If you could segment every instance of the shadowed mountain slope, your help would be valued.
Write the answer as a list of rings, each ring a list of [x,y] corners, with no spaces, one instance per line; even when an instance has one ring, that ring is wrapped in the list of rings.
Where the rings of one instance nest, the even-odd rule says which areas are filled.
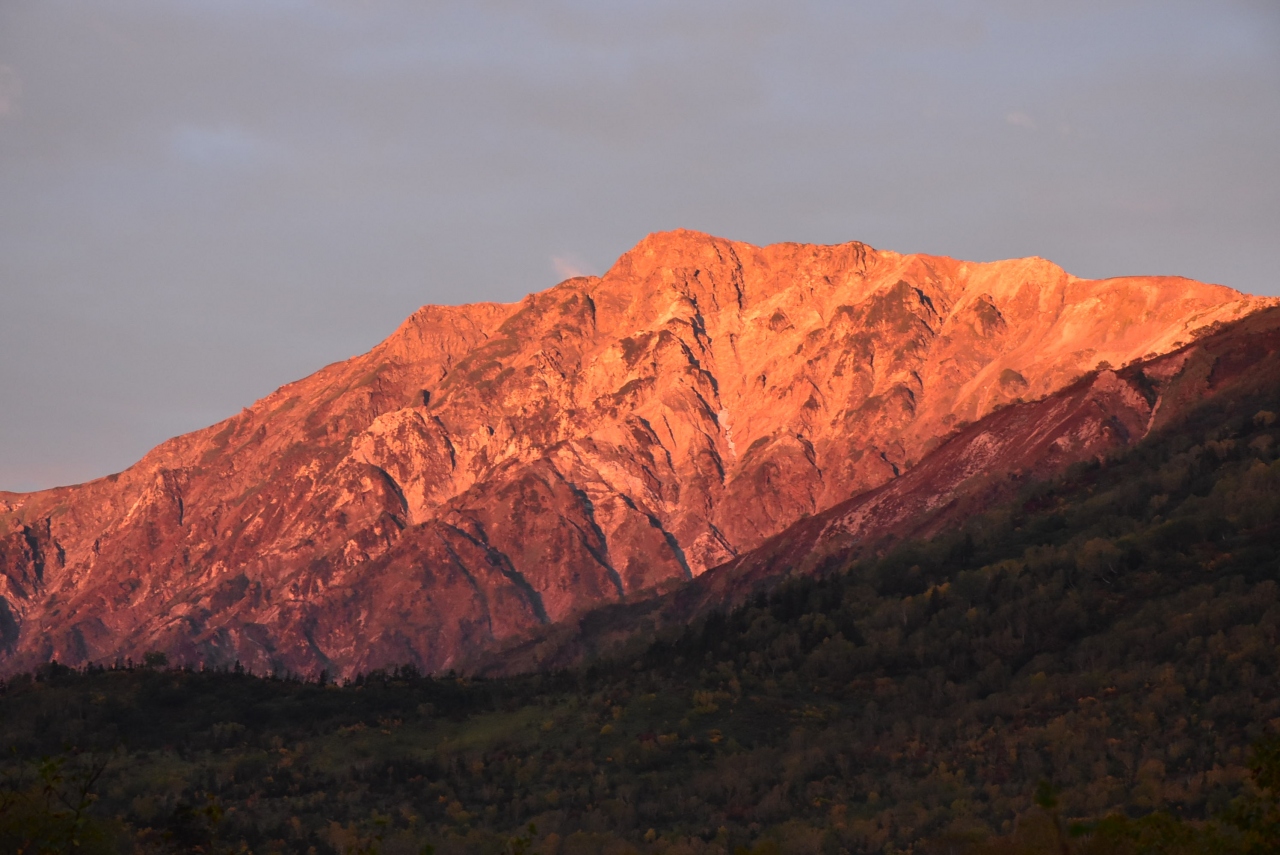
[[[979,264],[872,250],[864,245],[758,247],[681,231],[649,236],[599,278],[574,278],[515,304],[423,308],[374,350],[288,385],[219,425],[167,441],[125,472],[82,485],[0,498],[0,632],[8,672],[55,658],[70,665],[166,651],[173,660],[348,674],[398,661],[435,671],[598,604],[645,598],[749,552],[797,522],[911,472],[949,433],[1012,402],[1042,398],[1069,387],[1076,408],[1095,406],[1116,415],[1104,430],[1128,437],[1146,431],[1154,404],[1108,368],[1174,351],[1213,325],[1236,320],[1271,302],[1177,277],[1078,280],[1041,258]],[[1060,459],[1076,459],[1112,441],[1084,437]]]

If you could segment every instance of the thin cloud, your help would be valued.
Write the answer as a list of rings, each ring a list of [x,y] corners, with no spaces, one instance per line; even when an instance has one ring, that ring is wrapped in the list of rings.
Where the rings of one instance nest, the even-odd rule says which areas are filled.
[[[1034,118],[1025,112],[1018,111],[1014,111],[1007,114],[1005,118],[1006,123],[1012,126],[1024,128],[1030,130],[1036,130],[1037,124]]]
[[[242,127],[227,125],[209,127],[188,125],[177,128],[172,134],[171,143],[173,153],[182,162],[201,166],[244,165],[259,159],[265,154],[268,147],[263,141]]]
[[[553,268],[557,275],[565,279],[593,275],[589,272],[587,264],[577,257],[571,254],[569,255],[553,256],[551,260]]]

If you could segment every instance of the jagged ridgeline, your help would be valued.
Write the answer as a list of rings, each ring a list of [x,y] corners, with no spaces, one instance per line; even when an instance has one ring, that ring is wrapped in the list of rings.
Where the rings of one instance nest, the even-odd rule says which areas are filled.
[[[1261,318],[1230,343],[1225,329],[1188,360],[1213,393],[1162,424],[1141,442],[1048,478],[1013,482],[1011,495],[932,537],[854,549],[820,541],[826,574],[795,579],[661,637],[620,646],[631,653],[564,671],[487,680],[383,670],[339,686],[221,671],[167,670],[160,655],[133,669],[78,672],[56,667],[8,681],[0,702],[6,788],[0,795],[0,848],[37,838],[64,852],[74,829],[83,851],[356,852],[727,853],[731,852],[1186,853],[1280,851],[1276,722],[1280,717],[1280,381],[1272,322]]]
[[[1030,421],[1020,440],[1007,430],[993,448],[1021,450],[1026,473],[1098,455],[1141,437],[1153,422],[1177,410],[1159,389],[1180,375],[1176,364],[1141,388],[1105,370],[1171,354],[1216,324],[1247,316],[1273,301],[1171,276],[1084,281],[1037,257],[982,264],[875,250],[863,244],[753,246],[682,230],[649,236],[600,277],[574,278],[516,303],[423,308],[374,350],[283,387],[227,421],[166,442],[123,473],[89,483],[24,495],[0,494],[0,673],[15,673],[48,662],[109,664],[157,651],[177,663],[351,676],[408,662],[425,672],[446,671],[605,603],[636,603],[749,555],[788,527],[915,472],[950,433],[1014,403],[1050,398],[1099,368],[1099,387],[1079,400],[1087,430],[1066,430],[1042,448]],[[944,487],[923,479],[919,495],[941,496]],[[987,454],[986,467],[1017,456]]]

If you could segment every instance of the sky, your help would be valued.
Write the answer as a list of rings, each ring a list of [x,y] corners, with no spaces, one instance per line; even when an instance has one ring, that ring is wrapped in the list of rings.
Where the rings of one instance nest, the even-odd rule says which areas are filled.
[[[86,480],[126,468],[163,439],[217,422],[285,383],[371,348],[421,304],[516,300],[578,273],[598,274],[648,233],[682,226],[753,243],[863,241],[879,248],[980,260],[1041,255],[1084,277],[1174,273],[1259,294],[1280,294],[1280,4],[1272,0],[882,0],[866,2],[467,0],[0,0],[0,489],[23,491]]]

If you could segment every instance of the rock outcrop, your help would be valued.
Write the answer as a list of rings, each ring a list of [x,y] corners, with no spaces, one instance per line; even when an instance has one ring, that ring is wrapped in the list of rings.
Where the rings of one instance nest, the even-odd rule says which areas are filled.
[[[432,671],[598,604],[643,598],[724,565],[799,521],[901,477],[952,433],[1008,404],[1050,396],[1082,377],[1176,350],[1211,328],[1255,312],[1270,301],[1179,278],[1076,279],[1042,258],[980,264],[878,251],[861,244],[752,246],[682,231],[650,235],[601,277],[574,278],[515,304],[422,308],[374,350],[286,386],[219,425],[167,441],[125,472],[86,484],[28,494],[0,493],[0,640],[7,671],[55,658],[68,664],[121,659],[160,649],[176,661],[343,674],[404,661]]]

